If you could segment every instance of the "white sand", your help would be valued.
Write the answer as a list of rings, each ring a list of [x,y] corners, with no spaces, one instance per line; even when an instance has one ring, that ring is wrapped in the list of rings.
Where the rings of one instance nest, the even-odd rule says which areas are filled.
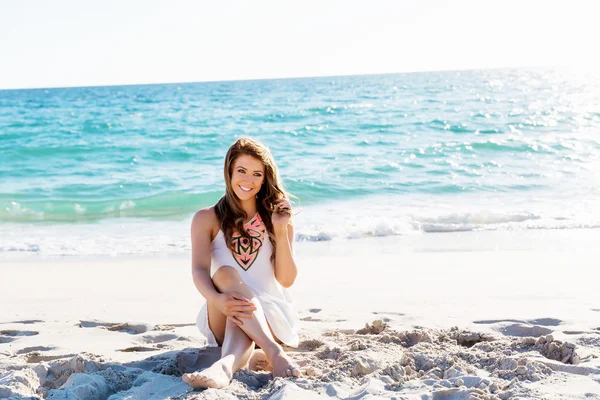
[[[240,371],[226,390],[191,391],[179,376],[193,364],[207,366],[219,352],[200,348],[204,342],[193,323],[203,301],[191,282],[189,259],[167,257],[160,259],[69,259],[11,262],[0,264],[0,398],[109,399],[337,398],[491,399],[501,398],[600,399],[600,288],[598,276],[600,248],[587,245],[600,242],[595,232],[518,233],[439,234],[418,238],[377,238],[335,243],[300,243],[297,250],[301,273],[292,291],[301,319],[301,348],[290,353],[310,374],[300,379],[272,379],[268,373]]]

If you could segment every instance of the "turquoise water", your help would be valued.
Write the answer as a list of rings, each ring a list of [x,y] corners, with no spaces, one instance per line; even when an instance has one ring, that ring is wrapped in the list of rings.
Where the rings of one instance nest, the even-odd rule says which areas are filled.
[[[103,247],[90,245],[86,250],[71,243],[102,237],[106,243],[126,243],[132,253],[147,251],[132,229],[144,231],[154,248],[187,250],[186,224],[194,210],[213,204],[223,193],[222,165],[225,152],[236,137],[248,135],[262,141],[271,148],[288,189],[297,197],[298,239],[314,240],[396,234],[483,229],[539,229],[599,227],[598,200],[600,193],[600,80],[591,77],[553,70],[484,70],[472,71],[326,78],[32,90],[0,91],[0,252],[31,252],[45,254],[104,253]]]

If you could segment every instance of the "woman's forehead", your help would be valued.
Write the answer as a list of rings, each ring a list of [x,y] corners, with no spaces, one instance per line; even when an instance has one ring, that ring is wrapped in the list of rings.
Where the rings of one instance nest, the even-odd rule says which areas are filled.
[[[243,167],[247,169],[254,170],[264,170],[264,166],[262,162],[258,159],[252,156],[244,154],[239,156],[234,162],[234,167]]]

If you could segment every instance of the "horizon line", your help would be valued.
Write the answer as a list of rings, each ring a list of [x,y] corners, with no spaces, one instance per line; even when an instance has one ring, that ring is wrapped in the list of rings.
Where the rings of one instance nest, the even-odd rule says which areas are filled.
[[[405,74],[455,72],[462,72],[484,70],[498,70],[521,69],[553,69],[568,68],[568,66],[543,66],[508,66],[496,67],[474,68],[465,68],[442,70],[421,70],[375,73],[356,73],[333,75],[297,76],[285,77],[259,78],[247,78],[239,79],[235,78],[229,79],[189,81],[179,81],[159,82],[137,83],[111,84],[103,85],[84,85],[62,86],[32,87],[10,88],[0,88],[0,92],[7,91],[30,90],[44,90],[65,89],[88,88],[111,87],[141,86],[162,85],[190,84],[211,83],[251,82],[255,81],[278,80],[310,79],[321,78],[359,77],[370,76],[392,75]]]

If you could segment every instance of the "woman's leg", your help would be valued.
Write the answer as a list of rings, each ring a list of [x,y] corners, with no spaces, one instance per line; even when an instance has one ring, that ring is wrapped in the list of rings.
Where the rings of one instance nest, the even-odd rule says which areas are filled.
[[[208,368],[202,371],[183,375],[183,380],[195,389],[200,388],[222,388],[229,385],[234,373],[246,365],[252,354],[254,349],[254,342],[233,322],[227,320],[224,335],[224,339],[222,346],[221,359]]]
[[[272,334],[261,305],[254,296],[254,294],[245,283],[235,268],[229,266],[225,266],[218,269],[213,277],[213,281],[220,292],[235,292],[249,299],[255,304],[256,308],[252,319],[242,319],[243,325],[239,326],[246,334],[251,339],[264,351],[270,363],[273,367],[273,372],[274,376],[299,376],[300,372],[298,368],[293,362],[285,353]]]
[[[242,331],[246,335],[246,339],[240,338],[240,332],[231,326],[235,324],[227,320],[223,341],[223,355],[226,354],[225,343],[229,343],[231,335],[231,349],[226,352],[232,352],[215,364],[216,369],[210,368],[199,373],[189,374],[184,375],[184,380],[194,386],[196,379],[202,375],[200,388],[206,382],[223,382],[222,377],[212,377],[216,370],[220,376],[221,370],[232,371],[230,376],[246,364],[252,352],[252,341],[259,345],[266,355],[274,369],[274,376],[300,376],[299,370],[284,352],[280,345],[276,343],[265,317],[264,312],[260,304],[255,298],[251,290],[246,286],[238,272],[232,267],[224,266],[219,268],[213,277],[213,283],[220,292],[235,292],[251,300],[257,307],[252,319],[242,319],[243,325],[234,327]],[[214,307],[209,307],[209,323],[218,342],[219,327],[212,324],[219,324],[219,318],[215,314]],[[246,346],[250,340],[248,347],[244,347],[244,342]],[[191,384],[193,378],[194,384]]]

